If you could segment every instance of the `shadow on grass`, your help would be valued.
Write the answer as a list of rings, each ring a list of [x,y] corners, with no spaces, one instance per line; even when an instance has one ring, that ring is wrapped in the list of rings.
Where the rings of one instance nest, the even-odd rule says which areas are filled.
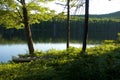
[[[5,65],[0,65],[1,71],[0,73],[1,77],[0,79],[3,80],[7,79],[22,80],[60,80],[119,80],[120,78],[120,47],[115,45],[102,45],[104,46],[100,46],[92,48],[87,49],[86,55],[80,54],[81,49],[73,48],[71,48],[67,50],[61,51],[56,50],[52,50],[45,52],[48,54],[42,53],[37,53],[38,56],[42,56],[43,58],[28,63],[12,64],[6,64],[12,66],[11,68],[7,68],[9,67]],[[5,66],[4,67],[4,68],[1,67]]]

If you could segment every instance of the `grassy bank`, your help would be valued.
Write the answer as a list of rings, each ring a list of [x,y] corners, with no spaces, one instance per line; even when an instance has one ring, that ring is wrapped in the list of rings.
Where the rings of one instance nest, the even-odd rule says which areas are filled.
[[[38,60],[29,62],[30,63],[15,63],[11,62],[11,63],[0,64],[0,80],[119,80],[120,78],[120,45],[118,44],[108,44],[106,45],[102,45],[87,49],[86,55],[83,55],[79,52],[81,52],[81,49],[76,48],[72,48],[72,47],[67,50],[59,50],[61,51],[55,50],[50,50],[46,52],[36,52],[35,56],[38,56],[39,58]]]

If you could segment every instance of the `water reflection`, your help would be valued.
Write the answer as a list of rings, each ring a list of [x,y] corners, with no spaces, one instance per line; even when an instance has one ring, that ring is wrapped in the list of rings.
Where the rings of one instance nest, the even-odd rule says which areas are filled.
[[[17,56],[19,54],[25,54],[28,50],[28,48],[26,44],[8,44],[6,45],[0,45],[0,62],[6,62],[10,60],[11,60],[12,56]],[[61,50],[66,49],[66,44],[64,43],[35,43],[34,46],[36,50],[40,51],[43,50],[41,51],[46,51],[50,49],[56,49]],[[82,46],[83,45],[71,43],[70,46],[77,47],[78,47],[78,48]],[[92,47],[96,45],[88,45],[88,47]]]

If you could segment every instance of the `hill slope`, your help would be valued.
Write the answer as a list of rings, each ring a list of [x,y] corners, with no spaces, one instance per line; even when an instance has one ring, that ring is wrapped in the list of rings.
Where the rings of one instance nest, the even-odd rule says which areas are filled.
[[[107,14],[99,15],[90,15],[90,17],[95,18],[120,18],[120,11],[116,12]]]

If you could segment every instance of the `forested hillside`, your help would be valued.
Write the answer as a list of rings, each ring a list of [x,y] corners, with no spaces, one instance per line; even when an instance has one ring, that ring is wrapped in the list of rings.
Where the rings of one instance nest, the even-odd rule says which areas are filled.
[[[112,13],[108,14],[98,15],[90,15],[90,17],[103,18],[118,18],[119,20],[120,16],[120,11]]]
[[[90,15],[89,23],[88,40],[99,40],[112,39],[116,39],[117,37],[117,33],[120,32],[120,12],[116,12],[114,13],[102,15]],[[60,19],[56,20],[51,20],[42,22],[39,24],[37,24],[31,25],[31,28],[33,36],[34,41],[40,40],[43,41],[52,40],[56,40],[60,39],[61,40],[65,40],[66,38],[66,19]],[[84,16],[74,16],[72,15],[70,20],[71,34],[71,40],[82,40],[83,30],[84,20]],[[2,38],[8,39],[19,38],[23,40],[25,40],[25,36],[22,36],[25,34],[24,29],[19,30],[13,29],[5,29],[5,28],[1,26],[0,29],[0,34]]]

